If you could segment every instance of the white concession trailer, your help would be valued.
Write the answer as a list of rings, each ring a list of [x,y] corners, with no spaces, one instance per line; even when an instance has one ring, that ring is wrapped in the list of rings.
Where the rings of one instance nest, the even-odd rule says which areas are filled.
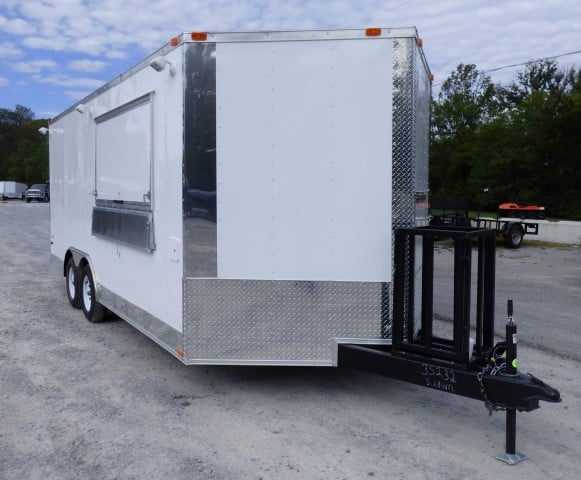
[[[336,365],[339,343],[380,345],[391,343],[393,256],[393,229],[425,225],[427,218],[430,75],[415,28],[378,29],[242,33],[185,33],[50,121],[51,253],[66,278],[68,300],[92,321],[102,320],[108,310],[118,315],[187,364]]]
[[[539,409],[539,401],[560,402],[560,393],[534,376],[517,373],[516,329],[510,299],[507,304],[506,341],[495,343],[495,229],[428,225],[428,154],[430,75],[415,28],[245,33],[185,33],[55,118],[50,124],[51,255],[65,276],[68,299],[92,322],[101,321],[111,310],[187,364],[321,365],[353,368],[482,401],[489,411],[506,410],[506,449],[497,458],[513,465],[525,458],[516,451],[516,412]],[[436,242],[448,238],[454,245],[452,336],[442,337],[433,331],[434,255]],[[478,258],[471,262],[475,244]]]

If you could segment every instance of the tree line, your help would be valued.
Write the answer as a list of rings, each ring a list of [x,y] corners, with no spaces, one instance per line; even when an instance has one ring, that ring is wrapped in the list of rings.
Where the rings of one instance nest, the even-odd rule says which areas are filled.
[[[490,77],[478,71],[475,65],[460,64],[442,84],[437,98],[433,99],[430,139],[430,186],[432,194],[467,195],[474,209],[480,207],[486,211],[495,211],[499,203],[511,201],[545,206],[549,217],[581,220],[581,71],[575,68],[561,69],[554,60],[540,60],[527,65],[508,86],[494,84]]]
[[[48,136],[41,135],[37,130],[41,127],[47,125],[47,120],[35,120],[35,113],[28,108],[17,104],[13,110],[0,108],[0,180],[15,181],[28,184],[37,183],[44,183],[48,178]]]
[[[499,203],[511,201],[545,206],[549,216],[581,220],[581,71],[575,68],[561,69],[555,60],[541,60],[527,65],[507,87],[493,83],[491,78],[472,65],[460,64],[442,84],[436,99],[432,99],[430,141],[430,188],[433,195],[459,194],[468,196],[474,209],[494,211]],[[35,120],[34,111],[17,104],[14,110],[0,108],[0,180],[12,180],[30,184],[48,180],[48,137],[38,134],[38,128],[47,124],[47,120]]]

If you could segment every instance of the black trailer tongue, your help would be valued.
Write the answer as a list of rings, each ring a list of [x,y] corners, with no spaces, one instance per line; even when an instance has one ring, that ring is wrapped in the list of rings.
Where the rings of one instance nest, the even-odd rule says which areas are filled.
[[[514,465],[526,457],[516,451],[516,410],[528,412],[539,408],[539,401],[561,402],[560,393],[534,376],[518,372],[517,341],[517,328],[513,318],[513,301],[508,299],[507,309],[506,340],[494,343],[495,263],[495,230],[488,229],[439,226],[402,229],[395,232],[395,262],[392,331],[392,346],[376,346],[349,344],[339,344],[339,366],[358,369],[395,379],[483,401],[490,414],[500,410],[506,411],[506,449],[495,458]],[[452,239],[454,246],[454,301],[452,338],[443,338],[433,335],[434,243],[443,239]],[[416,239],[421,239],[421,327],[415,328],[416,311]],[[477,254],[475,331],[471,333],[472,245],[474,241],[478,244]]]

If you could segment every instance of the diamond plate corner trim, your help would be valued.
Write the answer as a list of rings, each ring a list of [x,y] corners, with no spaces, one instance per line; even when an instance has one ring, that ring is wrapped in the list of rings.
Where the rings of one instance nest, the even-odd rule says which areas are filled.
[[[414,151],[413,161],[414,167],[414,196],[415,200],[414,213],[414,223],[416,227],[428,224],[429,220],[428,198],[429,194],[429,136],[430,114],[431,86],[426,65],[419,48],[413,48],[414,61],[413,66],[413,103],[414,115],[413,125]],[[422,267],[421,258],[422,244],[421,239],[417,238],[415,243],[416,257],[416,267],[414,287],[414,295],[415,301],[414,310],[414,331],[417,332],[421,327],[421,308],[422,288],[421,275]]]
[[[414,183],[414,176],[413,123],[414,119],[413,110],[413,50],[412,39],[402,38],[394,38],[393,43],[393,100],[392,113],[393,117],[392,142],[392,229],[413,227],[415,212]],[[388,316],[393,319],[393,305],[390,301]],[[394,257],[393,242],[392,244],[392,264]],[[390,298],[393,298],[393,289],[390,289]],[[408,278],[408,272],[404,272],[404,278]]]
[[[388,290],[383,283],[367,282],[335,282],[235,280],[185,278],[184,283],[184,341],[185,363],[196,363],[302,365],[336,365],[337,338],[354,338],[380,342],[382,331],[382,310],[390,299],[384,294]]]
[[[404,228],[413,226],[415,215],[415,169],[414,161],[415,157],[414,116],[414,65],[413,61],[414,45],[414,39],[404,38],[397,38],[392,41],[394,46],[393,65],[393,99],[392,166],[392,224],[393,228]]]
[[[414,226],[425,217],[422,212],[417,210],[417,200],[426,200],[429,190],[428,166],[429,162],[429,113],[431,93],[429,79],[424,61],[414,39],[408,38],[397,38],[392,41],[394,46],[393,65],[393,132],[392,136],[393,152],[393,176],[392,180],[393,194],[392,206],[393,210],[393,228],[406,228]]]
[[[394,49],[393,64],[393,131],[392,135],[393,149],[392,205],[393,229],[406,228],[426,224],[428,216],[427,199],[429,191],[428,162],[430,84],[424,61],[414,39],[408,38],[397,38],[393,40]],[[414,289],[416,293],[415,298],[421,298],[421,278],[416,272],[414,284],[406,287],[407,291]],[[418,331],[420,323],[420,312],[416,305],[414,320],[414,330]],[[409,247],[414,249],[419,261],[420,257],[418,247],[414,245]],[[405,271],[405,278],[409,278],[410,272]]]
[[[422,226],[427,224],[429,220],[428,198],[429,196],[429,139],[430,117],[431,85],[426,65],[420,49],[413,49],[414,55],[414,140],[415,148],[413,161],[415,166],[415,195],[416,201],[415,222],[415,226]]]
[[[178,350],[183,349],[183,337],[182,333],[161,321],[161,320],[104,287],[100,285],[99,296],[99,302],[155,342],[164,348],[181,361],[184,360],[177,355]]]

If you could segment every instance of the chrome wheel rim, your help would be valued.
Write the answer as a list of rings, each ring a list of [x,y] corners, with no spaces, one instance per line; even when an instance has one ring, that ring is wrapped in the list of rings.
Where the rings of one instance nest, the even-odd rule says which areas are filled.
[[[83,295],[83,300],[84,306],[86,311],[89,312],[91,309],[92,302],[91,287],[88,276],[85,276],[83,279],[82,291]]]
[[[74,299],[76,294],[75,277],[74,268],[70,268],[68,272],[68,286],[69,294],[70,298]]]

